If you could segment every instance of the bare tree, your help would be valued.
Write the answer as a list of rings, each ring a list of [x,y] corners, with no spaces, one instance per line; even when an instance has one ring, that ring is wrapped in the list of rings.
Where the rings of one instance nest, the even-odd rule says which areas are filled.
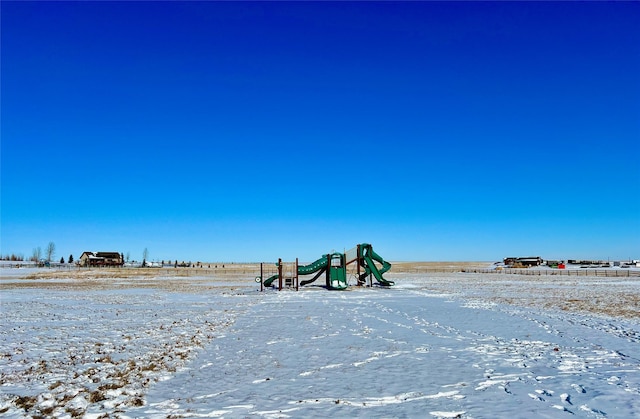
[[[35,262],[38,262],[41,258],[42,252],[40,247],[38,247],[33,249],[31,260]]]
[[[47,261],[51,261],[55,253],[55,243],[53,242],[49,242],[46,249]]]

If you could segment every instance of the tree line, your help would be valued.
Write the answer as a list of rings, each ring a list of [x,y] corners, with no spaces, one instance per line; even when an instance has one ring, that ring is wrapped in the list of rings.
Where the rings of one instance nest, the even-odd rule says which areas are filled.
[[[56,244],[51,240],[46,247],[43,252],[42,248],[39,246],[33,249],[31,255],[28,259],[28,261],[36,262],[36,263],[45,261],[51,263],[55,256]],[[25,257],[23,254],[19,254],[11,253],[4,256],[0,255],[0,260],[13,261],[25,261]],[[74,259],[72,254],[70,254],[67,263],[73,263]],[[60,263],[65,263],[64,257],[61,256]]]
[[[55,243],[52,241],[47,244],[44,250],[39,246],[33,249],[30,257],[26,260],[24,255],[13,253],[4,255],[0,255],[0,260],[11,261],[25,261],[25,260],[37,263],[41,263],[45,262],[50,263],[54,261],[56,247]],[[164,261],[160,262],[161,266],[169,265],[173,265],[176,267],[189,267],[194,266],[199,267],[203,267],[202,262],[192,263],[191,261],[187,262],[184,261],[180,262],[176,259],[172,264],[172,260]],[[142,255],[143,260],[141,265],[144,267],[150,265],[149,258],[149,252],[148,248],[144,248]],[[59,263],[73,263],[75,259],[71,253],[65,262],[64,256],[60,258]],[[126,251],[126,255],[121,254],[122,261],[124,262],[130,263],[130,252]]]

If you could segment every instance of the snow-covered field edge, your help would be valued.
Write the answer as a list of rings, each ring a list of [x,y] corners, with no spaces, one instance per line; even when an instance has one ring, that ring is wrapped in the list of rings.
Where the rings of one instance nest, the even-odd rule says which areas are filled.
[[[165,277],[28,280],[3,272],[0,288],[2,319],[0,331],[0,414],[7,417],[304,417],[324,415],[382,417],[484,417],[523,413],[543,417],[633,417],[640,413],[640,328],[637,313],[640,285],[637,278],[543,278],[514,275],[456,273],[435,275],[389,274],[398,284],[391,289],[373,288],[353,289],[340,293],[313,287],[299,291],[259,292],[252,278],[171,278]],[[583,308],[616,305],[619,312]],[[620,294],[630,296],[621,303]]]

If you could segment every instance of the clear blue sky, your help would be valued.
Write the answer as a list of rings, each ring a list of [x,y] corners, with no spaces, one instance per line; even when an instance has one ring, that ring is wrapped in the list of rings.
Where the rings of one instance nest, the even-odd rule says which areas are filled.
[[[1,253],[31,254],[33,248],[55,242],[57,259],[88,250],[123,252],[140,261],[146,247],[152,260],[233,261],[314,260],[322,254],[367,241],[388,260],[500,260],[506,256],[540,255],[544,258],[640,259],[640,2],[411,2],[297,3],[281,2],[1,2],[1,164]]]

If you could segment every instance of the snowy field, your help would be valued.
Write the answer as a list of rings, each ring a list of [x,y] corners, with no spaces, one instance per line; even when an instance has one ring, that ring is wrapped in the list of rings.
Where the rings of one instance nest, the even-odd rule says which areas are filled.
[[[252,276],[200,277],[64,277],[32,279],[36,269],[3,269],[0,281],[0,417],[117,417],[126,418],[235,417],[278,418],[326,417],[491,418],[500,417],[595,418],[640,418],[640,278],[560,277],[459,273],[417,274],[388,274],[397,284],[392,289],[352,287],[342,292],[309,287],[296,291],[260,291]]]

